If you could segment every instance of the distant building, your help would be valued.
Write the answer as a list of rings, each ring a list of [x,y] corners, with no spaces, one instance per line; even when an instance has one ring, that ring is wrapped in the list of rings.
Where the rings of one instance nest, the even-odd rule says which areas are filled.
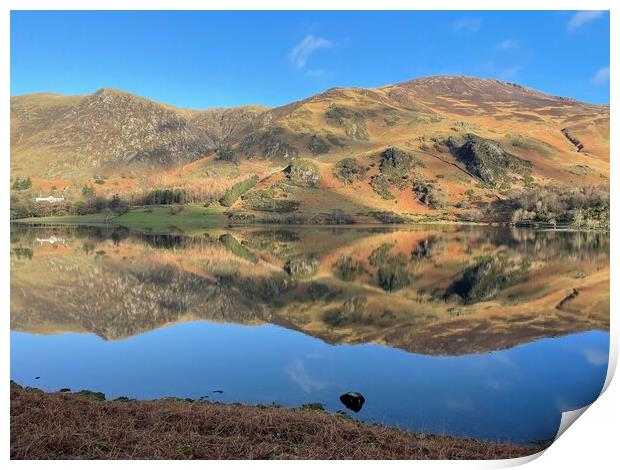
[[[51,196],[53,195],[47,196],[42,196],[40,195],[35,198],[36,203],[37,202],[44,202],[53,203],[62,202],[65,200],[64,196]]]

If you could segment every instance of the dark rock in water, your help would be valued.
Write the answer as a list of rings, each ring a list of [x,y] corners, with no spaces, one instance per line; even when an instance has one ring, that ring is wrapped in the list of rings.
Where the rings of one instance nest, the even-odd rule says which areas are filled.
[[[35,379],[36,380],[40,379],[40,376],[36,376]]]
[[[351,410],[355,412],[359,412],[362,408],[365,402],[365,398],[359,393],[355,392],[348,392],[340,396],[340,400],[344,406]]]
[[[58,391],[61,392],[69,392],[72,390],[69,388],[62,388]]]
[[[222,394],[223,392],[223,390],[213,390],[212,393],[217,393]]]

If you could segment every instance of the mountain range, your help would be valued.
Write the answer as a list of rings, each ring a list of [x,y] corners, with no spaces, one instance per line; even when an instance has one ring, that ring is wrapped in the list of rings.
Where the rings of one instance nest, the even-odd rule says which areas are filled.
[[[544,186],[575,187],[609,185],[609,106],[590,104],[567,98],[548,95],[526,87],[498,80],[438,75],[373,89],[337,88],[279,107],[248,106],[200,111],[178,108],[117,90],[103,89],[89,95],[71,96],[43,93],[11,97],[11,177],[31,178],[34,192],[64,192],[70,200],[80,198],[80,189],[95,182],[98,195],[134,195],[148,188],[183,188],[198,198],[217,200],[235,184],[256,174],[259,182],[248,197],[237,199],[232,208],[254,213],[298,211],[310,214],[335,208],[354,214],[388,210],[401,214],[426,214],[467,210],[473,204],[493,201],[512,191]],[[279,204],[285,199],[296,204]]]

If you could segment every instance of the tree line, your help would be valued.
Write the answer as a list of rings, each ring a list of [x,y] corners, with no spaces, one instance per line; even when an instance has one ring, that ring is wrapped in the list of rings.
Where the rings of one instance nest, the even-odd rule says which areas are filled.
[[[507,202],[511,209],[511,223],[542,223],[568,225],[578,228],[609,228],[610,212],[610,191],[608,186],[564,187],[548,186],[546,187],[531,188],[518,193],[511,194]]]

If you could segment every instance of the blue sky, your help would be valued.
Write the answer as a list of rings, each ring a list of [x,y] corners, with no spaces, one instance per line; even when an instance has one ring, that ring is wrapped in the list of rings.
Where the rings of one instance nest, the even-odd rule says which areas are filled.
[[[11,12],[11,95],[45,91],[67,94],[90,93],[102,87],[123,89],[152,99],[183,107],[202,108],[248,104],[281,105],[336,86],[374,87],[429,75],[448,74],[498,78],[536,88],[549,93],[596,103],[609,103],[609,14],[605,12],[454,12]]]

